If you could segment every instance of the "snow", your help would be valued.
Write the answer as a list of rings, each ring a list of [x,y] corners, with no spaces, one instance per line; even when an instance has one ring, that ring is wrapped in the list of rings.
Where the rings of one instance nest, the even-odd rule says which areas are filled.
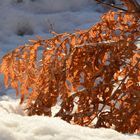
[[[30,39],[34,39],[36,35],[38,35],[44,38],[50,37],[49,31],[52,30],[59,33],[66,32],[72,32],[76,29],[85,29],[89,27],[94,23],[98,22],[100,16],[104,10],[101,6],[96,4],[93,0],[0,0],[0,58],[6,53],[18,46],[26,42]],[[15,91],[11,89],[5,89],[2,82],[3,77],[1,75],[0,80],[0,85],[1,89],[0,94],[1,94],[0,99],[0,140],[29,140],[27,139],[36,140],[98,140],[140,140],[140,136],[136,135],[122,134],[113,130],[101,128],[99,129],[88,128],[69,124],[58,118],[52,118],[41,116],[35,116],[29,117],[24,110],[25,105],[19,105],[19,98],[15,97]],[[54,112],[58,110],[59,106],[57,108],[53,108]]]
[[[19,111],[20,107],[19,108],[16,99],[14,104],[14,99],[7,97],[7,104],[6,101],[0,101],[0,140],[26,140],[30,139],[35,140],[94,140],[126,140],[124,139],[131,140],[139,140],[140,137],[137,135],[125,135],[115,131],[116,130],[102,128],[98,129],[95,129],[83,127],[76,125],[71,125],[64,121],[59,118],[52,118],[41,116],[35,116],[29,117]],[[7,111],[4,110],[6,109]]]
[[[68,31],[72,31],[76,29],[81,29],[86,28],[90,26],[94,23],[98,21],[101,14],[102,13],[96,12],[98,11],[102,11],[102,10],[101,6],[97,6],[93,0],[39,0],[0,0],[0,18],[1,16],[0,23],[0,42],[2,50],[3,51],[8,51],[14,48],[18,45],[25,42],[24,41],[24,40],[28,41],[27,40],[35,35],[40,35],[45,37],[46,39],[48,32],[49,34],[49,30],[53,30],[58,33],[60,33]]]

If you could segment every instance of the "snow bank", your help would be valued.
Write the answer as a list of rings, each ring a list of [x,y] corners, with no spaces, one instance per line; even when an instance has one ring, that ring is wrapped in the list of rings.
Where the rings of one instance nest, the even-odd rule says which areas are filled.
[[[30,116],[32,117],[26,116],[26,115],[23,111],[23,106],[19,106],[19,100],[15,98],[14,94],[12,94],[14,90],[10,90],[6,93],[9,95],[4,95],[0,97],[0,140],[30,140],[28,139],[35,140],[94,140],[127,140],[140,140],[140,136],[136,135],[126,135],[119,133],[114,130],[101,128],[99,129],[95,129],[83,127],[76,125],[72,125],[67,123],[59,118],[52,118],[41,116]]]
[[[126,135],[122,134],[110,129],[103,129],[105,128],[96,129],[86,128],[75,125],[71,125],[63,121],[58,118],[51,118],[40,116],[34,116],[30,117],[24,116],[18,116],[20,115],[2,113],[1,115],[0,113],[0,140],[30,140],[28,139],[35,140],[94,140],[127,140],[139,140],[140,137],[136,135]]]

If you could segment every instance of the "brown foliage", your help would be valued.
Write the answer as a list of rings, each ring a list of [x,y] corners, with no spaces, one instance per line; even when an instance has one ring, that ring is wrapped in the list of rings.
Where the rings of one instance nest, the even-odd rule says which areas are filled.
[[[128,12],[140,12],[140,7],[139,3],[135,0],[120,0],[125,4],[126,8],[127,6]]]
[[[140,35],[140,30],[139,19],[134,16],[134,15],[121,12],[114,12],[110,11],[102,16],[101,21],[89,29],[82,31],[77,31],[71,34],[70,33],[56,34],[56,36],[50,39],[43,40],[39,38],[36,40],[30,40],[30,43],[24,45],[17,48],[4,56],[1,65],[1,71],[4,75],[4,80],[6,87],[10,86],[16,90],[16,93],[21,95],[21,103],[25,100],[27,104],[28,115],[45,115],[52,116],[52,107],[59,103],[60,105],[60,110],[54,115],[60,117],[68,122],[84,126],[113,128],[124,133],[140,133],[140,62],[139,48],[134,44]]]

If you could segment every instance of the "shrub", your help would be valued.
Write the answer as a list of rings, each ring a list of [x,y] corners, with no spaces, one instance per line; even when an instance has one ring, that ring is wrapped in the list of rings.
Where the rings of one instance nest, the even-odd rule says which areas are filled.
[[[29,115],[43,115],[52,116],[52,107],[56,105],[59,101],[60,105],[60,110],[55,115],[55,117],[60,117],[67,122],[96,128],[100,127],[113,128],[124,133],[139,133],[140,131],[140,73],[140,58],[139,49],[135,44],[139,37],[140,33],[139,18],[132,13],[128,13],[120,11],[116,12],[110,11],[103,15],[100,22],[88,29],[81,31],[77,31],[74,33],[55,34],[55,37],[44,40],[40,38],[36,40],[30,40],[29,43],[17,48],[3,57],[1,65],[1,71],[4,75],[4,80],[6,87],[10,86],[16,90],[16,95],[21,94],[21,103],[25,100],[27,103],[27,110]]]

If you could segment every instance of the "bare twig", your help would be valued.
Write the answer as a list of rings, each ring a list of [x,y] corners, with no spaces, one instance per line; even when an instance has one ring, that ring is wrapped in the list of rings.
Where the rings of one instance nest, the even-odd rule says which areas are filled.
[[[126,12],[127,10],[124,9],[119,7],[112,4],[106,3],[107,2],[103,2],[100,0],[95,0],[98,2],[106,6],[111,7],[115,9],[121,10]]]

